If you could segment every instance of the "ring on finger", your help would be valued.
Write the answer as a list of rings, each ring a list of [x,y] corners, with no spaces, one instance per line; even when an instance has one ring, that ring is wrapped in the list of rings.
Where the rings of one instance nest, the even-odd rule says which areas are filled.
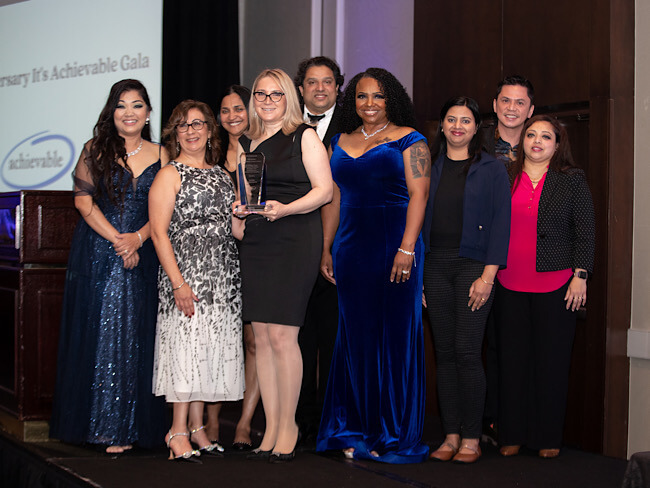
[[[403,270],[401,271],[403,275],[404,273],[405,275],[410,273],[411,272],[407,270]]]
[[[485,298],[481,298],[481,302],[484,302],[486,299]]]

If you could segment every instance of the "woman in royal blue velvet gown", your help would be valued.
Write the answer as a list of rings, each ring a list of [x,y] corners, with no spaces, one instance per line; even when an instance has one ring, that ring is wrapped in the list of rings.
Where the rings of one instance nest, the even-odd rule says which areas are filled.
[[[56,388],[51,424],[50,436],[69,443],[101,445],[110,454],[118,454],[137,444],[142,447],[152,447],[160,444],[166,428],[164,399],[152,395],[153,350],[158,303],[157,284],[159,264],[151,242],[148,214],[148,194],[155,175],[167,159],[166,151],[150,141],[149,117],[151,106],[145,87],[138,80],[123,80],[114,84],[94,130],[94,138],[85,145],[75,169],[75,204],[81,215],[73,237],[66,278],[60,334]]]
[[[422,284],[423,245],[420,235],[428,193],[431,160],[425,138],[411,128],[415,121],[413,105],[404,88],[392,74],[380,68],[371,68],[354,77],[347,86],[343,100],[344,132],[334,137],[331,143],[331,167],[336,187],[333,202],[323,209],[324,247],[321,271],[326,278],[337,285],[340,311],[339,325],[316,450],[342,449],[347,458],[370,459],[390,463],[411,463],[425,461],[429,448],[421,442],[425,402],[425,381],[421,300]]]

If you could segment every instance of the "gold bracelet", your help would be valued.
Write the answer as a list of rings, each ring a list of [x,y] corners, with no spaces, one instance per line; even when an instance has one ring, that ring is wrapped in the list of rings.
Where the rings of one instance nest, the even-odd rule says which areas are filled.
[[[184,280],[180,285],[174,288],[173,286],[172,291],[176,291],[179,290],[182,286],[186,284],[186,283]]]
[[[141,249],[143,245],[143,241],[140,233],[138,232],[140,231],[136,231],[137,236],[139,237],[140,243],[140,247]]]
[[[494,285],[494,282],[489,282],[483,279],[482,275],[480,278],[485,284],[490,285]]]

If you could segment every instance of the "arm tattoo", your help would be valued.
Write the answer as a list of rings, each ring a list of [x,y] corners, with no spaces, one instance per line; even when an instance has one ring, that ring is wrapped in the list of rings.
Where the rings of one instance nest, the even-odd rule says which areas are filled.
[[[430,177],[431,173],[431,159],[429,150],[425,142],[421,140],[417,142],[410,147],[410,166],[414,178],[426,177]]]

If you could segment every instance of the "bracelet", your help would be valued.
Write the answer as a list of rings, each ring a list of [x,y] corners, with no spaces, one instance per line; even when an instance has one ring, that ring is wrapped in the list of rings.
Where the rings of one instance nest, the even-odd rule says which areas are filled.
[[[494,282],[489,282],[483,279],[482,275],[480,278],[485,284],[490,285],[494,285]]]
[[[186,283],[184,280],[181,284],[174,288],[175,287],[172,287],[172,291],[176,291],[180,289],[182,286],[186,284]]]
[[[407,251],[401,248],[398,248],[398,252],[411,256],[413,256],[414,260],[414,268],[417,264],[416,263],[415,255],[416,253],[414,251],[412,252]]]
[[[143,245],[143,241],[140,233],[138,232],[140,231],[136,231],[136,233],[140,241],[140,247],[141,249]]]

